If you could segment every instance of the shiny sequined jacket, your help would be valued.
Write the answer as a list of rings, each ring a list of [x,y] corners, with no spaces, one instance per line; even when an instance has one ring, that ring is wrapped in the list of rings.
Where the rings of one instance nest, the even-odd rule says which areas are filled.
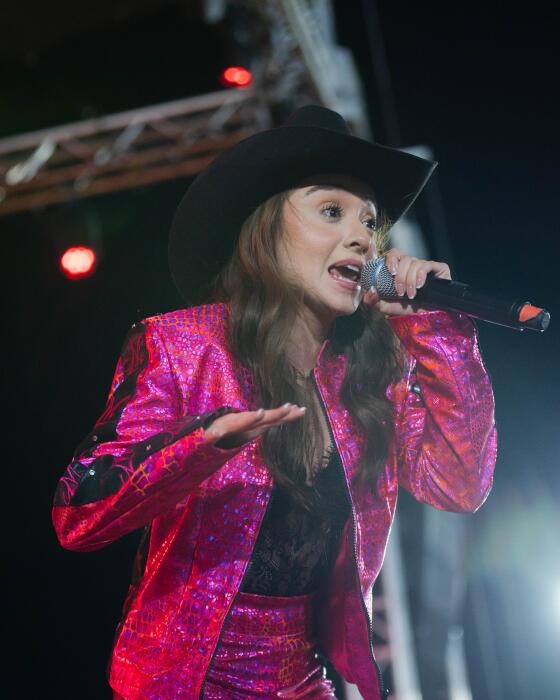
[[[251,555],[272,488],[272,480],[258,450],[258,438],[237,449],[223,450],[205,443],[203,423],[225,410],[255,409],[255,384],[248,371],[233,360],[225,339],[226,304],[211,304],[155,316],[132,326],[117,367],[106,408],[90,434],[83,441],[58,485],[53,512],[54,525],[62,546],[83,552],[103,547],[128,532],[150,525],[149,546],[140,585],[131,589],[113,653],[110,683],[126,700],[198,698],[226,616],[236,596]],[[404,379],[387,390],[395,405],[396,437],[376,491],[350,485],[365,442],[359,428],[342,404],[339,395],[347,358],[331,353],[326,340],[313,373],[349,485],[352,512],[341,537],[339,554],[321,593],[320,648],[343,677],[357,685],[365,700],[379,700],[381,689],[370,641],[372,587],[380,570],[400,484],[421,501],[451,511],[474,511],[484,502],[491,485],[496,448],[492,389],[479,354],[474,324],[464,315],[435,311],[391,318],[391,323],[404,348],[407,360]]]

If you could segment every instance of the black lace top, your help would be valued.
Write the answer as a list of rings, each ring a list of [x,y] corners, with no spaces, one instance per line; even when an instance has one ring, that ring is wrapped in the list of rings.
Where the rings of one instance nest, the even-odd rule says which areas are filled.
[[[275,596],[289,596],[307,594],[317,589],[332,564],[337,552],[339,539],[350,510],[344,475],[338,451],[333,449],[326,467],[320,470],[312,483],[316,492],[320,518],[301,509],[279,485],[274,485],[268,507],[241,588],[242,592]]]

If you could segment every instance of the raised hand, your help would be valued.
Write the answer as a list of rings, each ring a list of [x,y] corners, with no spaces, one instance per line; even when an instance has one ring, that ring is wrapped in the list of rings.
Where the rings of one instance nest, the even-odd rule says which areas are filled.
[[[246,411],[227,414],[216,419],[205,429],[205,436],[209,442],[220,448],[227,449],[237,447],[259,436],[271,427],[295,420],[305,414],[306,408],[288,403],[278,408],[265,410],[261,408],[256,411]]]

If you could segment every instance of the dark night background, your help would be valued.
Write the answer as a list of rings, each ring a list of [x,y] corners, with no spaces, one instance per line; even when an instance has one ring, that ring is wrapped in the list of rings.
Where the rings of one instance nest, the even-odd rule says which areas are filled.
[[[558,280],[559,193],[558,24],[537,5],[435,4],[382,0],[377,3],[397,121],[381,106],[363,19],[364,1],[336,2],[339,42],[353,48],[363,77],[376,140],[394,145],[426,144],[440,163],[430,197],[441,198],[446,223],[435,240],[425,200],[415,207],[436,259],[444,246],[456,279],[528,299],[551,310],[553,324],[545,334],[521,333],[479,322],[480,346],[495,389],[500,450],[494,490],[483,508],[468,520],[467,587],[482,586],[486,593],[495,656],[489,660],[472,621],[472,600],[467,598],[464,621],[474,700],[489,698],[551,700],[560,698],[560,559],[559,382],[560,298]],[[166,268],[167,230],[187,179],[1,218],[3,249],[6,408],[9,419],[3,442],[9,446],[4,494],[9,660],[7,676],[14,688],[5,698],[109,698],[103,674],[128,581],[136,539],[134,534],[101,551],[81,555],[60,549],[49,521],[54,488],[74,449],[101,413],[123,338],[134,320],[181,306]],[[216,77],[235,52],[222,27],[195,26],[195,15],[174,2],[5,4],[0,22],[0,137],[220,89]],[[104,254],[96,274],[85,281],[69,282],[56,267],[57,249],[81,229],[102,237]],[[489,662],[502,694],[493,696],[482,669]]]

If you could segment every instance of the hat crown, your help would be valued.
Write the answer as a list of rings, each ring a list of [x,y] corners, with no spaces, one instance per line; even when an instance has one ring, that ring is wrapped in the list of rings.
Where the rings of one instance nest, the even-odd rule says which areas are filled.
[[[350,133],[346,123],[342,116],[336,112],[327,108],[317,105],[308,105],[294,111],[288,118],[282,126],[293,127],[309,127],[326,129],[347,135]]]

